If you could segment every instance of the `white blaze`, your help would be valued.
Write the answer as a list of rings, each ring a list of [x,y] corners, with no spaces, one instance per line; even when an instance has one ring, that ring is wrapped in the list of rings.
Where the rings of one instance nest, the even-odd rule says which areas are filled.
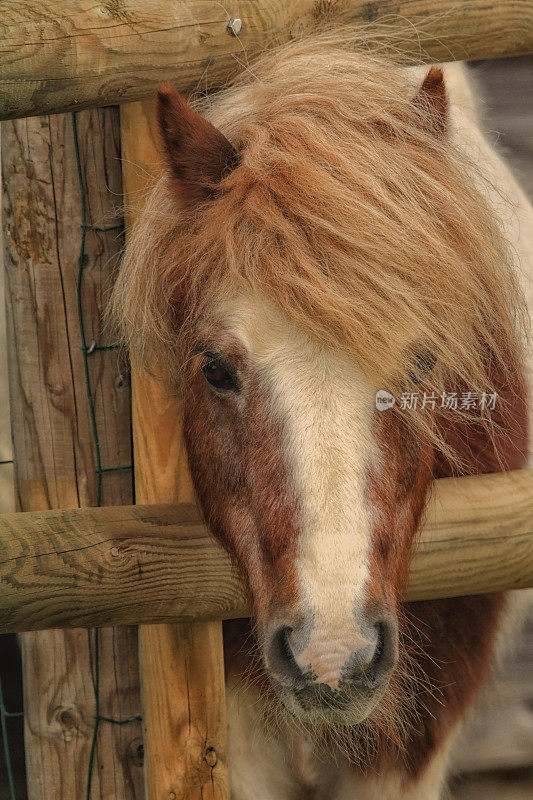
[[[302,612],[311,613],[313,622],[310,639],[299,660],[302,667],[310,665],[320,680],[333,684],[337,682],[341,668],[350,653],[366,644],[354,616],[364,607],[371,543],[371,519],[366,490],[366,477],[376,451],[371,426],[375,392],[356,366],[346,357],[321,346],[279,314],[256,301],[241,301],[231,315],[233,329],[246,348],[269,389],[273,414],[282,422],[287,464],[292,475],[293,487],[301,505],[302,523],[297,566]]]

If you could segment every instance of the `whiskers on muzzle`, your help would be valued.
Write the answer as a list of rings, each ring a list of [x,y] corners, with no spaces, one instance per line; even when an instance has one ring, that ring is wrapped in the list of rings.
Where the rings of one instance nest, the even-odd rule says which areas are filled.
[[[398,626],[393,616],[383,608],[379,613],[357,615],[342,636],[338,631],[329,641],[326,628],[317,629],[310,616],[288,624],[276,625],[270,635],[264,636],[263,653],[268,673],[284,704],[295,715],[312,721],[330,719],[345,725],[364,719],[382,694],[398,660]]]

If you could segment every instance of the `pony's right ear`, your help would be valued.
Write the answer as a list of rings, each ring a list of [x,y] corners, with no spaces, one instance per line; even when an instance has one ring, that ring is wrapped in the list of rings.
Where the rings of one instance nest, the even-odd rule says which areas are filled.
[[[219,183],[237,164],[237,153],[225,136],[187,104],[171,85],[164,85],[158,91],[157,114],[165,161],[180,200],[186,207],[203,202],[213,195]]]

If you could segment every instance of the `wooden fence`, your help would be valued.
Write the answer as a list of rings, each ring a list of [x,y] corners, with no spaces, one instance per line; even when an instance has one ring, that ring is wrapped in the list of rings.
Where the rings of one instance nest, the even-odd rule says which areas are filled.
[[[530,53],[533,48],[533,0],[347,0],[318,2],[314,0],[232,0],[230,4],[207,0],[190,0],[180,3],[163,0],[122,0],[115,2],[84,0],[3,0],[0,24],[0,67],[2,78],[0,93],[0,118],[12,118],[128,101],[152,96],[158,84],[170,80],[182,91],[214,89],[241,69],[251,55],[277,43],[301,36],[324,23],[361,23],[388,36],[397,52],[429,62],[489,58]],[[228,35],[229,17],[241,20],[242,28],[238,36]]]
[[[4,224],[12,410],[18,508],[28,513],[0,516],[0,631],[24,631],[23,646],[29,800],[70,800],[75,797],[105,800],[226,800],[229,796],[225,741],[225,710],[221,619],[247,613],[244,589],[219,547],[212,541],[195,512],[179,423],[180,411],[176,398],[152,378],[135,372],[131,378],[136,501],[145,505],[131,508],[128,393],[111,343],[104,343],[100,316],[120,240],[113,211],[102,198],[124,195],[127,228],[141,208],[146,187],[159,170],[152,134],[152,102],[125,103],[120,110],[121,176],[119,164],[119,120],[115,108],[24,120],[20,118],[150,97],[159,82],[171,79],[182,91],[220,87],[255,51],[301,35],[322,23],[362,22],[397,46],[404,33],[400,57],[425,61],[491,57],[533,52],[533,0],[442,0],[317,2],[313,0],[236,2],[229,7],[213,0],[90,2],[86,0],[3,0],[0,24],[0,118],[17,120],[3,127]],[[439,482],[412,566],[408,600],[533,585],[533,475],[528,471]],[[137,716],[141,703],[145,757],[143,784]],[[106,717],[133,720],[134,729],[101,723]],[[243,22],[238,37],[228,27],[230,14]],[[79,626],[108,626],[92,639]],[[82,508],[103,503],[111,508]]]

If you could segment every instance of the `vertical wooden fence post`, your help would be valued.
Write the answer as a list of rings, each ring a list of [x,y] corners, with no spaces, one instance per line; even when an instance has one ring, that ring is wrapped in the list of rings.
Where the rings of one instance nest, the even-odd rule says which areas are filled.
[[[145,625],[139,629],[141,678],[146,762],[145,773],[147,800],[225,800],[229,798],[228,775],[225,750],[226,723],[222,631],[222,623],[217,621],[190,625]],[[132,399],[136,501],[140,503],[190,501],[193,496],[181,434],[180,411],[177,400],[160,381],[132,370]],[[149,102],[127,104],[121,107],[121,124],[124,190],[127,225],[132,222],[149,185],[147,174],[155,177],[160,169],[151,129],[154,106]]]
[[[102,311],[121,246],[120,221],[113,210],[121,203],[119,115],[116,109],[94,110],[77,115],[79,158],[76,151],[72,114],[32,118],[2,125],[3,217],[11,408],[18,510],[79,507],[97,504],[97,468],[93,419],[86,378],[91,383],[102,468],[125,467],[102,474],[102,504],[132,503],[130,396],[128,383],[120,377],[117,350],[99,348],[109,343],[103,332]],[[141,729],[139,721],[121,725],[101,720],[95,739],[95,714],[119,720],[140,714],[136,627],[104,629],[99,632],[99,682],[97,686],[94,632],[80,629],[29,633],[22,636],[28,800],[141,800],[143,796]],[[83,268],[81,301],[87,344],[93,343],[86,375],[79,318],[78,283],[80,261]],[[81,254],[82,195],[79,166],[83,181],[87,219],[85,254]],[[92,759],[91,784],[88,789],[89,763]]]

